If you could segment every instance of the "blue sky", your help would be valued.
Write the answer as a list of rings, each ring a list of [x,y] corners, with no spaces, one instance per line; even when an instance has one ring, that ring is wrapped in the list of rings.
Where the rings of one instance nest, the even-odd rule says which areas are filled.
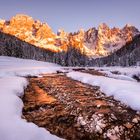
[[[49,24],[55,32],[60,28],[62,28],[68,32],[72,31],[72,32],[76,31],[81,28],[87,29],[91,27],[96,27],[101,23],[107,23],[110,27],[114,27],[114,26],[122,28],[124,25],[128,23],[133,25],[140,29],[140,0],[0,0],[0,18],[4,19],[8,19],[13,16],[19,13],[26,14],[33,17],[34,19],[38,19]]]

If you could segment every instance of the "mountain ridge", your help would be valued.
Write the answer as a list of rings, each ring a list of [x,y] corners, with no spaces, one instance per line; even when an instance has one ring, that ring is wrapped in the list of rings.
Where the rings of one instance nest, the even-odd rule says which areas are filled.
[[[140,66],[140,35],[139,35],[137,36],[133,39],[133,40],[129,42],[124,46],[117,51],[110,55],[105,57],[94,59],[91,60],[89,65],[92,66],[90,65],[97,66],[121,66],[125,67],[132,66]]]
[[[49,25],[45,23],[41,23],[41,22],[37,20],[33,20],[33,18],[25,15],[18,15],[14,17],[9,21],[0,20],[0,55],[13,56],[23,58],[32,59],[57,63],[64,66],[112,66],[116,65],[125,66],[137,65],[140,60],[140,53],[136,53],[140,51],[140,45],[139,41],[140,37],[140,32],[134,26],[128,25],[121,29],[115,27],[110,29],[105,23],[99,25],[98,29],[94,28],[90,28],[89,30],[85,31],[81,28],[78,32],[70,33],[65,32],[63,29],[58,30],[57,34],[54,33]],[[137,43],[137,48],[133,47]]]
[[[27,42],[38,47],[47,49],[56,52],[68,51],[67,50],[69,46],[77,48],[83,53],[88,56],[93,57],[100,57],[109,55],[113,53],[119,49],[123,46],[128,42],[132,40],[136,35],[140,34],[139,30],[133,26],[129,25],[127,25],[121,29],[115,27],[113,28],[109,28],[108,24],[103,23],[99,25],[97,29],[95,27],[88,29],[90,30],[85,31],[81,29],[77,32],[72,33],[68,33],[63,30],[58,30],[58,33],[56,34],[52,31],[51,27],[46,23],[42,23],[38,20],[35,20],[31,17],[27,15],[19,14],[16,15],[9,20],[10,21],[0,20],[0,29],[2,32],[10,34],[15,36],[22,40]]]

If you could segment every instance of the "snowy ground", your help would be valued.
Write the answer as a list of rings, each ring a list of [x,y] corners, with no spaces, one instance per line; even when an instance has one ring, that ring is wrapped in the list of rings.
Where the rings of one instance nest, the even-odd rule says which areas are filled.
[[[133,77],[135,75],[140,76],[140,67],[124,68],[117,67],[113,67],[93,68],[104,73],[109,77],[101,76],[97,76],[80,72],[76,72],[72,71],[72,68],[63,68],[58,65],[50,63],[42,62],[31,60],[27,60],[9,57],[0,56],[0,140],[54,140],[61,139],[49,133],[49,132],[44,129],[37,126],[35,124],[26,122],[27,120],[21,119],[23,104],[20,98],[23,94],[24,90],[28,83],[24,76],[31,76],[38,75],[44,73],[53,73],[59,70],[64,72],[68,72],[67,76],[79,81],[95,86],[99,86],[102,92],[109,96],[113,95],[115,99],[119,100],[136,110],[140,110],[140,83],[136,81]],[[114,74],[115,70],[119,72],[119,74]]]
[[[41,73],[50,73],[57,72],[55,71],[61,69],[59,65],[51,63],[44,62],[32,60],[22,59],[11,57],[0,56],[0,77],[11,76],[28,76],[28,75],[32,76],[37,75]]]
[[[125,77],[123,78],[127,78],[131,80],[132,80],[133,76],[135,76],[135,75],[139,77],[140,77],[140,67],[96,67],[93,69],[98,70],[103,73],[106,73],[109,77],[116,76],[116,75],[112,73],[114,72],[118,72],[119,73],[118,78],[122,76],[122,78]]]
[[[134,80],[133,76],[135,76],[135,75],[139,77],[140,79],[140,68],[139,66],[135,67],[119,67],[113,66],[115,67],[64,67],[64,69],[68,69],[65,71],[70,72],[73,70],[71,69],[80,69],[82,68],[86,70],[86,69],[88,70],[89,68],[92,69],[98,70],[99,72],[104,73],[109,77],[117,79],[132,81],[137,81],[135,80]],[[118,74],[115,74],[115,72],[118,72]]]
[[[67,76],[79,81],[95,86],[99,86],[101,91],[107,95],[110,96],[114,96],[114,98],[121,101],[135,110],[139,110],[140,112],[140,83],[137,82],[132,80],[131,81],[126,78],[127,79],[122,78],[124,79],[119,78],[117,79],[113,77],[113,78],[102,76],[97,76],[85,73],[77,72],[69,72],[67,75]]]
[[[61,139],[57,137],[49,133],[49,132],[42,128],[40,128],[34,124],[26,122],[26,120],[22,119],[21,120],[22,110],[23,104],[21,99],[19,97],[23,96],[24,89],[27,85],[28,84],[27,80],[23,77],[20,76],[35,75],[37,75],[41,73],[50,73],[55,72],[61,68],[59,66],[54,64],[36,61],[30,60],[26,60],[9,57],[6,57],[0,56],[0,140],[50,140],[54,140]]]

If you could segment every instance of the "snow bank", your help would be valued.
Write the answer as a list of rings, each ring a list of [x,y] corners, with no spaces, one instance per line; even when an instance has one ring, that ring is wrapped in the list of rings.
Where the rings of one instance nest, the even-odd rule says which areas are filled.
[[[129,81],[133,81],[138,82],[130,76],[129,76],[122,74],[114,74],[109,71],[103,71],[103,73],[105,73],[108,77],[116,79],[125,80]]]
[[[61,68],[57,65],[49,63],[41,62],[37,61],[20,59],[9,57],[1,57],[0,55],[0,140],[56,140],[61,139],[51,134],[43,128],[40,128],[34,124],[26,122],[26,120],[22,119],[21,119],[23,104],[22,100],[18,97],[22,96],[24,92],[24,88],[26,87],[28,83],[26,79],[22,77],[18,77],[21,76],[34,75],[39,74],[45,72],[50,73],[55,72]]]
[[[67,76],[79,81],[95,86],[99,86],[101,91],[107,95],[110,96],[114,96],[115,99],[119,100],[129,106],[133,109],[135,110],[139,110],[140,112],[140,84],[138,82],[128,81],[116,79],[114,79],[102,76],[92,76],[94,75],[78,72],[71,72],[67,74]]]
[[[109,70],[111,72],[118,71],[120,74],[125,75],[129,77],[133,77],[135,75],[140,75],[140,67],[94,67],[94,69],[101,71],[99,72],[107,73]]]
[[[25,76],[29,75],[32,76],[37,75],[43,73],[52,73],[56,72],[56,71],[61,69],[61,67],[59,65],[51,63],[44,62],[32,60],[22,59],[11,57],[0,56],[0,77],[11,76]]]

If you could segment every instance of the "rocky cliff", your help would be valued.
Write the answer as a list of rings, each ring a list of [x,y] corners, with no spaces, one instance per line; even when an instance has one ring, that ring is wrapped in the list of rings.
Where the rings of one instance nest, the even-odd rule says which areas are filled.
[[[137,36],[131,41],[125,45],[120,49],[112,54],[106,57],[94,59],[90,60],[88,65],[91,66],[136,66],[136,65],[140,66],[140,35],[138,36]]]
[[[86,46],[95,51],[95,53],[97,56],[100,55],[105,56],[110,54],[116,51],[126,44],[127,42],[132,41],[135,36],[139,34],[139,32],[134,26],[128,25],[127,25],[123,28],[122,29],[116,28],[115,27],[111,29],[104,23],[99,25],[98,29],[93,28],[88,30],[89,31],[85,32],[84,42]]]
[[[14,17],[12,17],[9,21],[1,20],[0,21],[0,30],[5,33],[15,36],[20,39],[22,40],[38,47],[57,52],[67,51],[67,50],[69,46],[77,48],[83,53],[88,56],[93,57],[97,57],[106,56],[116,51],[126,44],[128,42],[132,40],[136,35],[140,34],[140,32],[133,26],[127,24],[124,28],[121,29],[117,28],[110,28],[104,23],[99,25],[98,29],[94,28],[89,29],[88,31],[83,31],[85,30],[81,29],[77,32],[73,33],[68,33],[63,30],[64,29],[58,30],[57,34],[54,33],[51,28],[47,23],[42,23],[38,20],[34,20],[32,17],[25,15],[19,14]]]
[[[109,65],[121,65],[125,66],[134,65],[139,61],[139,54],[136,52],[139,52],[139,46],[135,50],[134,46],[136,41],[138,40],[134,38],[139,38],[140,31],[133,26],[127,24],[123,29],[115,28],[110,28],[104,23],[100,24],[98,28],[92,28],[87,31],[81,29],[77,32],[73,33],[66,33],[63,29],[59,30],[57,34],[54,33],[48,24],[35,20],[31,17],[24,15],[19,14],[12,18],[8,21],[0,20],[0,55],[5,55],[39,60],[52,62],[60,64],[66,66],[87,66],[85,65],[91,66],[98,65],[96,66]],[[130,60],[133,56],[133,62]],[[125,49],[129,47],[131,49]]]

